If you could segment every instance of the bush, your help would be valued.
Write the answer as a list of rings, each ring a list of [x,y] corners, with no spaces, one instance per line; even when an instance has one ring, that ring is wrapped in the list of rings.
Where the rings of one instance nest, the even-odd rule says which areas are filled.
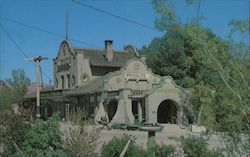
[[[174,155],[175,151],[175,147],[171,145],[157,145],[156,148],[156,157],[169,157]]]
[[[69,132],[67,133],[66,134],[64,140],[64,147],[71,152],[73,156],[82,157],[93,157],[97,156],[96,149],[98,143],[97,142],[97,141],[99,138],[100,129],[96,128],[91,128],[91,130],[89,129],[84,125],[74,125],[74,126],[69,128]]]
[[[104,157],[119,157],[120,154],[129,140],[131,140],[130,144],[127,150],[125,157],[142,157],[144,156],[144,152],[142,148],[135,144],[135,138],[133,138],[129,135],[122,135],[124,136],[120,139],[116,137],[115,137],[107,143],[104,143],[101,150],[101,156]]]
[[[59,124],[59,113],[55,114],[45,122],[43,121],[38,121],[32,126],[28,132],[27,131],[26,137],[23,143],[24,146],[22,151],[25,156],[67,156],[66,152],[63,149],[63,142],[60,135]]]
[[[214,157],[223,156],[220,151],[213,151],[215,150],[210,151],[207,147],[208,144],[206,142],[202,137],[197,137],[193,135],[190,135],[186,138],[182,136],[181,139],[181,145],[183,149],[183,150],[187,157]]]
[[[0,112],[0,144],[2,148],[3,146],[3,156],[9,156],[14,153],[15,153],[17,148],[16,147],[20,148],[23,146],[23,142],[25,139],[25,135],[30,126],[27,122],[25,115],[16,115],[12,112],[7,110],[3,112]]]

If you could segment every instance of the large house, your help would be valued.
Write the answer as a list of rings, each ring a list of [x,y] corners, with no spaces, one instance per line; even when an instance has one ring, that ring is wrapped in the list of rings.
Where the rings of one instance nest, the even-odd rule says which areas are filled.
[[[88,113],[89,117],[94,118],[96,122],[107,119],[109,123],[116,123],[133,124],[137,122],[181,124],[183,116],[183,108],[187,100],[187,94],[183,89],[176,85],[171,76],[166,76],[162,77],[153,73],[147,66],[145,62],[146,58],[139,55],[136,48],[130,45],[126,46],[123,51],[117,51],[113,50],[111,40],[105,40],[105,49],[98,49],[76,48],[71,46],[69,42],[65,40],[61,44],[57,56],[54,60],[54,86],[53,90],[45,90],[41,92],[41,114],[44,119],[56,111],[60,111],[63,118],[67,121],[70,111],[79,107],[84,108]],[[31,106],[35,107],[35,96],[31,94],[26,96],[25,104],[34,104]]]

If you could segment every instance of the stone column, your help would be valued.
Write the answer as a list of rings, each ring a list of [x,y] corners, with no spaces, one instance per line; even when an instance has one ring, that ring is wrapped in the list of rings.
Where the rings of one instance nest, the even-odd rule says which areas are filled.
[[[117,110],[111,122],[112,123],[118,123],[129,124],[133,124],[134,122],[134,117],[132,113],[132,103],[131,99],[128,98],[130,91],[129,89],[121,89],[119,92],[119,98]]]
[[[102,119],[100,118],[105,117],[106,117],[108,121],[108,118],[105,116],[107,115],[104,108],[103,101],[100,101],[99,106],[98,104],[97,112],[94,119],[94,120],[97,124],[99,120],[100,122]]]
[[[140,124],[142,121],[142,108],[140,102],[139,100],[137,106],[138,104],[137,108],[138,106],[138,118]]]

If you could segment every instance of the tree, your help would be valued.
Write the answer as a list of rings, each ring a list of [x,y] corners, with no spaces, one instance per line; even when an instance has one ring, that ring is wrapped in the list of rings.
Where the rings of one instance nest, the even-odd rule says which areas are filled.
[[[222,60],[224,65],[229,59],[229,56],[227,52],[228,46],[226,42],[222,40],[214,34],[209,30],[201,27],[198,28],[192,24],[186,25],[174,24],[176,25],[169,26],[166,32],[163,37],[154,39],[149,46],[142,48],[141,52],[147,56],[147,64],[153,71],[153,72],[162,76],[169,75],[173,77],[177,83],[179,85],[183,87],[192,87],[202,81],[206,84],[210,84],[215,85],[220,80],[217,71],[217,66],[213,64],[213,59],[209,57],[208,58],[209,54],[203,51],[203,45],[197,39],[201,38],[207,40],[210,44],[209,50],[213,49],[212,54]]]
[[[164,36],[153,40],[149,46],[145,47],[141,50],[147,57],[147,65],[156,73],[162,75],[169,75],[173,77],[180,86],[185,87],[190,87],[193,89],[192,98],[192,109],[189,114],[192,120],[200,125],[205,125],[209,128],[215,131],[224,132],[222,135],[225,146],[225,153],[229,156],[243,156],[250,153],[250,136],[250,91],[249,87],[250,82],[249,65],[250,61],[248,45],[241,43],[237,44],[233,41],[222,39],[215,35],[212,31],[197,24],[195,25],[192,23],[184,25],[179,21],[172,22],[164,19],[168,15],[169,11],[174,12],[173,6],[170,10],[170,5],[169,1],[155,0],[153,4],[157,12],[160,13],[160,22],[156,22],[156,26],[165,32]],[[236,30],[243,34],[249,31],[249,22],[234,20],[231,23]],[[241,53],[240,57],[234,55]],[[172,13],[169,15],[176,15],[176,13]],[[191,0],[191,3],[198,1]]]
[[[20,102],[26,93],[27,91],[27,87],[30,83],[30,80],[26,75],[23,69],[18,69],[16,70],[12,70],[12,74],[11,78],[9,78],[6,80],[7,82],[11,87],[13,91],[14,101],[16,102]]]

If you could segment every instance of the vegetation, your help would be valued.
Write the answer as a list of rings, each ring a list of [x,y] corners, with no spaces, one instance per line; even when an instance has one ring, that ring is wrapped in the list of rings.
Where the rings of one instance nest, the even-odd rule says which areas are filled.
[[[30,83],[30,80],[26,75],[23,69],[16,69],[18,70],[14,70],[13,69],[12,74],[11,78],[10,78],[6,80],[7,82],[11,87],[13,91],[14,99],[15,102],[18,102],[22,100],[27,91],[27,87]]]
[[[155,144],[155,142],[148,143],[148,148],[149,149],[145,150],[139,146],[135,143],[135,138],[129,135],[124,134],[122,138],[119,138],[115,137],[107,143],[103,144],[101,152],[101,156],[104,157],[117,157],[120,155],[128,141],[131,140],[130,144],[125,155],[125,157],[151,157],[154,153],[156,157],[169,157],[174,155],[175,151],[176,151],[174,146],[168,145],[159,145]]]
[[[11,105],[14,103],[18,103],[22,100],[24,96],[27,91],[27,85],[30,84],[30,80],[26,75],[23,69],[12,70],[12,76],[5,81],[10,85],[5,88],[0,90],[0,111],[11,109]]]
[[[147,46],[142,48],[141,53],[147,56],[147,64],[155,73],[163,76],[168,75],[172,76],[179,86],[188,88],[192,88],[192,96],[190,104],[186,107],[186,116],[189,121],[200,125],[204,125],[215,131],[225,132],[221,135],[225,144],[224,151],[229,156],[237,156],[249,154],[249,140],[242,139],[249,139],[250,131],[250,90],[249,86],[250,82],[250,74],[249,67],[250,61],[249,50],[249,46],[242,42],[244,38],[249,35],[249,19],[243,20],[233,19],[230,24],[232,31],[230,37],[236,32],[239,32],[243,39],[237,43],[231,38],[227,40],[220,38],[209,29],[203,27],[199,21],[200,17],[198,13],[194,21],[190,23],[184,24],[180,21],[176,14],[173,6],[170,1],[158,0],[154,0],[153,5],[156,11],[160,15],[156,22],[156,27],[165,33],[162,37],[156,38]],[[187,5],[194,5],[199,4],[202,0],[187,0]]]
[[[212,151],[207,148],[207,144],[208,145],[205,140],[201,137],[197,137],[193,135],[189,135],[188,137],[181,137],[181,145],[183,149],[185,156],[190,157],[216,157],[223,156],[221,152],[222,151],[216,150],[217,151],[212,150]]]
[[[25,139],[23,143],[23,147],[21,151],[24,155],[25,156],[67,156],[66,152],[63,148],[63,142],[59,128],[59,113],[55,114],[46,121],[47,122],[41,121],[37,121],[28,131],[25,135]]]
[[[174,156],[174,154],[176,151],[175,147],[171,145],[165,145],[161,144],[163,145],[156,145],[156,152],[155,150],[156,157],[170,157]]]
[[[13,96],[13,91],[9,88],[4,88],[6,89],[1,89],[0,92],[0,111],[8,110],[11,109],[11,105],[13,102],[14,97]]]
[[[142,157],[144,156],[144,152],[142,148],[137,145],[136,146],[135,139],[129,135],[123,135],[123,137],[119,139],[120,138],[114,137],[113,139],[108,142],[103,144],[101,151],[101,156],[104,157],[119,157],[119,156],[124,148],[128,141],[131,140],[131,141],[127,150],[126,157]]]
[[[26,138],[26,136],[25,135],[28,130],[30,126],[28,122],[29,122],[28,118],[28,114],[26,115],[16,115],[12,113],[14,112],[8,111],[3,111],[5,112],[0,112],[0,145],[2,146],[3,150],[0,154],[2,153],[4,157],[5,156],[9,156],[17,151],[17,149],[22,148],[23,146],[23,142]]]
[[[99,138],[100,129],[94,127],[90,127],[86,124],[86,120],[87,112],[79,108],[75,111],[71,111],[70,116],[70,121],[72,125],[73,126],[69,126],[69,128],[68,132],[64,131],[66,132],[64,136],[64,148],[70,151],[71,154],[76,157],[91,157],[98,156],[96,151],[97,145],[97,141]]]

